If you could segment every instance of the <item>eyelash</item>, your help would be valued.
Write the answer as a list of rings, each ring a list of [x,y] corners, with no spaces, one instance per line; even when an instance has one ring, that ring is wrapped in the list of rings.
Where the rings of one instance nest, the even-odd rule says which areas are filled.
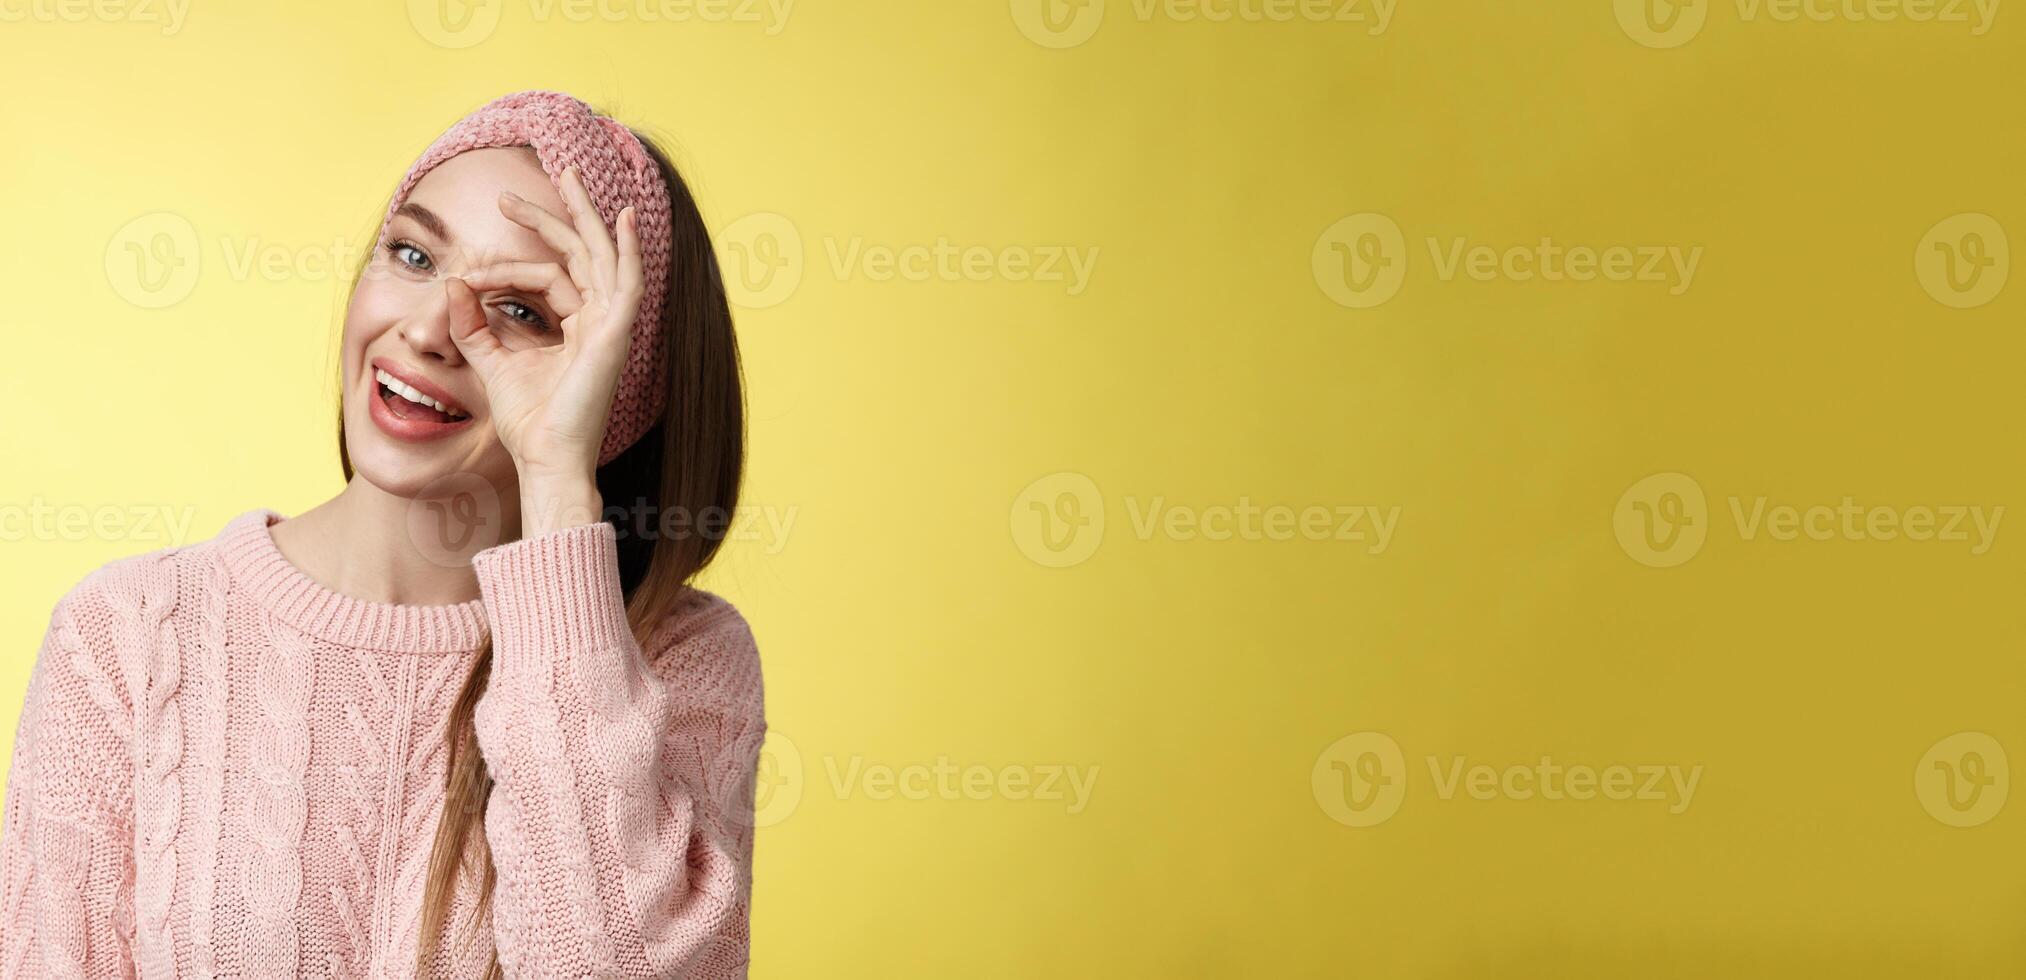
[[[383,251],[405,270],[423,272],[430,271],[427,267],[410,264],[402,259],[400,253],[404,250],[411,250],[423,256],[423,261],[427,261],[427,254],[418,246],[404,239],[393,239],[383,245]],[[506,304],[526,311],[530,319],[524,319],[508,312],[508,316],[525,325],[545,333],[552,328],[546,319],[530,305],[516,300],[507,300]]]
[[[541,333],[547,333],[551,328],[546,319],[530,305],[509,299],[506,304],[524,309],[531,319],[514,318]],[[510,312],[508,316],[514,316]]]
[[[407,249],[422,253],[420,248],[412,243],[401,239],[393,239],[386,242],[382,247],[384,252],[392,258],[404,268],[419,271],[428,271],[402,261],[399,254],[402,250]],[[426,253],[423,253],[426,262]]]

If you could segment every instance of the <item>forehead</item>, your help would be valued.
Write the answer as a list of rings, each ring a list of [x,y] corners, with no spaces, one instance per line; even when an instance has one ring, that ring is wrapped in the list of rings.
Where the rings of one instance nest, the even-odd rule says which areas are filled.
[[[456,154],[433,167],[413,186],[405,200],[425,207],[441,219],[455,244],[464,249],[487,249],[509,253],[501,258],[524,258],[554,261],[559,256],[536,233],[510,220],[499,210],[498,201],[501,191],[510,191],[540,207],[567,219],[567,208],[530,147],[518,146],[475,149]]]

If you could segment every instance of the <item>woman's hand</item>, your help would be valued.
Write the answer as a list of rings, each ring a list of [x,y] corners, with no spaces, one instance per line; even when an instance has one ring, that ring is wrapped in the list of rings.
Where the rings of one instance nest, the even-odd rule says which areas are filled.
[[[548,525],[565,526],[597,519],[595,502],[591,514],[545,514],[559,506],[581,510],[586,489],[595,498],[595,469],[617,383],[627,356],[643,290],[637,223],[630,206],[618,216],[616,242],[572,167],[559,183],[572,217],[568,221],[507,191],[502,193],[499,207],[508,218],[534,231],[567,260],[562,268],[552,263],[499,263],[447,279],[451,337],[484,386],[494,430],[514,460],[521,480],[524,537]],[[560,321],[561,343],[512,349],[502,344],[489,325],[477,292],[501,287],[540,291]]]

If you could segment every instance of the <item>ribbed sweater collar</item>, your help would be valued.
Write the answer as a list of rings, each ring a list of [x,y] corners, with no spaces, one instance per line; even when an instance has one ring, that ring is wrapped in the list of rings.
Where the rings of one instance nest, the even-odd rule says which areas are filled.
[[[344,646],[407,654],[439,654],[472,652],[487,638],[489,629],[482,598],[449,605],[394,604],[356,599],[324,587],[287,560],[276,545],[269,527],[286,518],[272,509],[258,508],[231,519],[215,540],[235,584],[275,618],[301,632]]]

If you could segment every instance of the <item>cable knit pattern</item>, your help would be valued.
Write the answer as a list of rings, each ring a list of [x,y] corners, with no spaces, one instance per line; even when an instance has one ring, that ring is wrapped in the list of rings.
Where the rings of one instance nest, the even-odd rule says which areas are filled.
[[[494,913],[503,964],[512,975],[743,976],[746,970],[753,780],[764,729],[763,694],[756,647],[742,618],[724,600],[697,591],[671,620],[657,625],[644,651],[628,627],[617,572],[615,530],[594,522],[486,550],[473,561],[495,630],[494,675],[475,715],[478,739],[496,779],[486,823],[502,868],[501,893],[510,900]],[[504,858],[497,853],[501,837],[515,842]]]
[[[222,826],[221,814],[227,721],[227,604],[229,572],[221,553],[214,547],[208,559],[194,562],[194,571],[202,578],[197,585],[199,646],[195,649],[193,716],[187,735],[187,764],[196,778],[194,800],[183,818],[195,822],[189,837],[190,959],[184,974],[205,980],[219,976],[212,903],[216,895],[216,869]]]
[[[460,684],[471,664],[446,660],[431,665],[429,675],[422,677],[411,708],[420,725],[419,740],[401,777],[408,794],[398,810],[400,825],[398,841],[430,840],[441,816],[448,756],[448,715]],[[382,892],[391,900],[383,904],[390,916],[381,933],[387,937],[380,960],[391,970],[410,961],[419,938],[421,903],[405,900],[405,896],[422,894],[431,853],[427,847],[408,849],[405,857],[398,859],[394,890]]]
[[[271,653],[254,666],[253,694],[261,715],[261,736],[254,742],[252,772],[255,781],[243,819],[254,845],[244,865],[242,886],[254,921],[245,933],[242,961],[250,972],[263,977],[295,976],[300,956],[297,908],[303,877],[299,845],[308,810],[304,778],[310,752],[309,703],[314,670],[307,641],[287,627],[269,620],[265,622]]]
[[[124,675],[115,652],[123,627],[118,611],[132,605],[134,563],[120,563],[97,570],[57,604],[31,676],[16,738],[0,844],[0,892],[8,897],[5,921],[0,923],[0,977],[121,977],[131,973],[133,941],[129,916],[133,860],[132,712],[114,678]]]
[[[438,976],[475,979],[496,950],[510,977],[744,977],[747,967],[753,778],[765,725],[758,653],[742,617],[724,600],[696,590],[640,644],[628,629],[611,524],[582,525],[487,549],[473,560],[482,598],[442,607],[360,602],[318,585],[281,556],[268,529],[281,515],[263,508],[237,516],[215,539],[115,561],[87,576],[58,602],[33,669],[18,725],[0,830],[0,977],[386,977],[411,976],[425,873],[442,807],[447,714],[484,641],[493,640],[492,673],[474,719],[494,783],[484,826],[498,872],[491,910],[470,942],[452,945],[476,907],[476,874],[459,876],[452,931],[431,954]]]
[[[167,626],[177,598],[174,566],[160,553],[134,564],[136,575],[131,587],[108,590],[121,624],[121,643],[139,654],[122,660],[129,703],[135,706],[138,721],[133,742],[135,786],[135,911],[137,915],[136,954],[145,973],[158,975],[174,973],[166,926],[170,901],[178,879],[176,838],[183,802],[179,771],[183,757],[181,711],[171,700],[181,679],[181,652],[175,631]]]
[[[382,801],[381,794],[387,769],[386,752],[380,741],[392,727],[394,695],[381,676],[383,661],[371,651],[360,649],[349,651],[364,689],[362,698],[344,707],[346,729],[353,738],[351,754],[337,763],[338,784],[345,803],[344,819],[335,830],[342,865],[331,888],[331,900],[337,919],[337,947],[331,955],[332,974],[338,976],[363,976],[369,973],[372,952],[368,929],[373,910],[374,856],[366,848],[380,837]]]

